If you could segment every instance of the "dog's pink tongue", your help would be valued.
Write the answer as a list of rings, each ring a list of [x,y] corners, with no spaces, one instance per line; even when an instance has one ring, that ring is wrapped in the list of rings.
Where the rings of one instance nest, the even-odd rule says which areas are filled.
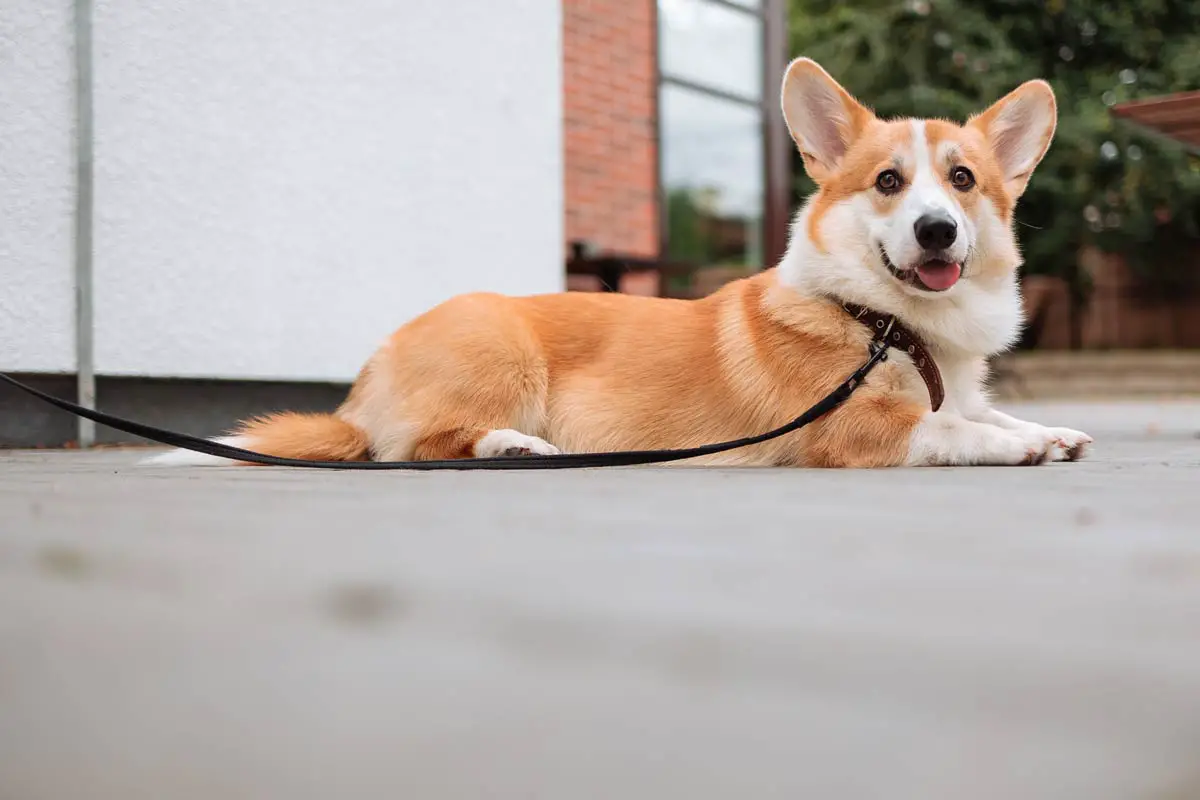
[[[936,290],[946,290],[953,286],[958,280],[961,274],[961,265],[956,262],[949,262],[934,260],[918,266],[917,271],[921,280],[928,288]]]

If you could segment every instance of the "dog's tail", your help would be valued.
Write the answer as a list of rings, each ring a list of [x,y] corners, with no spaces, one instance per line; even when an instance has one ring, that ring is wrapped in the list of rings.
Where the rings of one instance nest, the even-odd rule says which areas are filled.
[[[336,461],[369,461],[369,438],[364,431],[334,414],[283,412],[245,421],[230,435],[213,439],[218,442],[262,454],[294,459]],[[195,466],[242,464],[248,463],[182,449],[177,449],[146,459],[143,464],[154,465]]]

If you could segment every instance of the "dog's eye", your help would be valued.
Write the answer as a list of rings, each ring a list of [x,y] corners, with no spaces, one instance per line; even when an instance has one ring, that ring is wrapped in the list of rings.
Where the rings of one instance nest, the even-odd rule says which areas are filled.
[[[951,173],[951,182],[954,187],[961,191],[966,191],[975,186],[975,178],[972,172],[965,167],[960,166],[954,168]]]
[[[889,169],[879,174],[876,180],[875,185],[878,190],[885,194],[890,194],[894,193],[900,189],[902,181],[898,173],[894,170]]]

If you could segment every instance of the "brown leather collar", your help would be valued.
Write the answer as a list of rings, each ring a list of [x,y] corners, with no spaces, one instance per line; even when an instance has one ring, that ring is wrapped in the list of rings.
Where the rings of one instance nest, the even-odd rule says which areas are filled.
[[[938,411],[944,400],[944,389],[940,373],[935,361],[918,336],[910,331],[892,316],[850,303],[843,303],[843,308],[857,320],[871,329],[877,341],[886,334],[886,344],[890,347],[906,352],[910,357],[927,387],[933,412]]]

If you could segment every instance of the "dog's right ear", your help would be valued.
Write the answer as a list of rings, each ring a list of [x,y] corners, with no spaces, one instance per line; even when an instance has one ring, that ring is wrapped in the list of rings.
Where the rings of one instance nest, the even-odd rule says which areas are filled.
[[[806,171],[819,185],[836,171],[845,153],[874,117],[873,113],[858,102],[814,60],[801,57],[792,61],[786,70],[782,85],[782,108],[787,127],[802,156]]]

